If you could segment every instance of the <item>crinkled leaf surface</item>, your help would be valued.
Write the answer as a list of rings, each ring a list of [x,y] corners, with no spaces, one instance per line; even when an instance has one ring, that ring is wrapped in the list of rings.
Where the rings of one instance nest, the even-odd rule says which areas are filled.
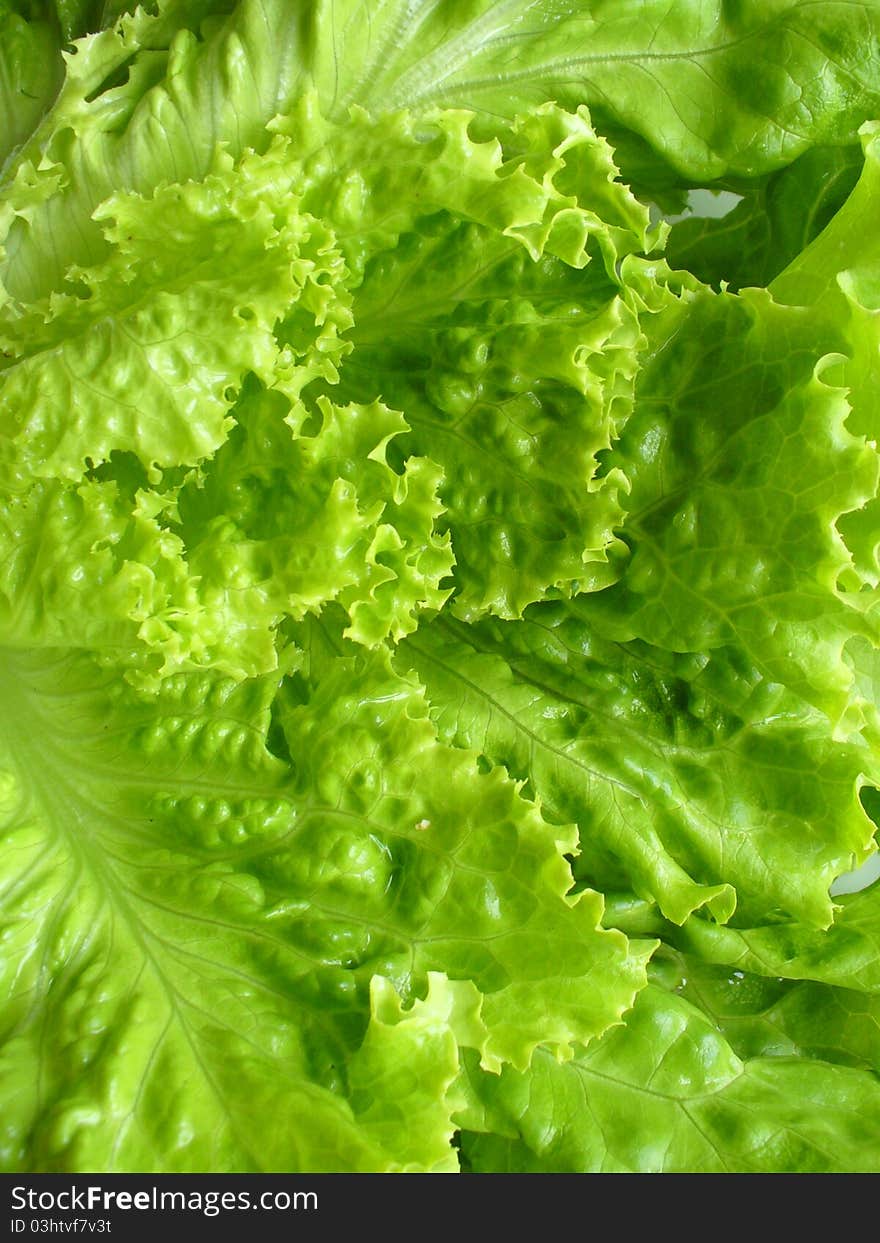
[[[328,0],[315,8],[315,19],[326,33],[318,41],[316,70],[337,109],[352,100],[374,107],[387,101],[408,106],[443,100],[509,115],[527,102],[586,100],[622,126],[647,138],[666,159],[694,176],[702,169],[717,176],[729,168],[750,175],[790,160],[809,144],[846,138],[878,104],[876,82],[880,13],[875,3],[854,4],[842,22],[838,4],[783,0],[751,0],[731,6],[719,0],[687,0],[672,7],[664,0],[600,1],[584,4],[474,0],[464,6],[426,1],[386,0],[371,11],[368,35],[363,34],[367,0]]]
[[[839,587],[852,562],[836,523],[874,497],[879,472],[875,444],[850,431],[848,393],[834,382],[831,357],[817,356],[808,314],[776,305],[764,291],[747,290],[737,297],[699,293],[656,317],[652,356],[640,375],[634,416],[626,426],[615,461],[631,482],[624,532],[632,554],[620,583],[596,599],[595,622],[616,639],[639,638],[674,650],[698,652],[735,644],[766,678],[786,686],[833,717],[844,712],[853,674],[843,657],[847,641],[867,623],[863,612]]]
[[[595,893],[568,900],[570,833],[549,827],[501,772],[480,773],[473,756],[438,744],[418,689],[373,660],[353,676],[348,657],[308,700],[282,709],[286,763],[265,749],[272,681],[237,683],[208,675],[167,679],[159,696],[147,699],[85,657],[5,655],[3,669],[4,958],[3,1161],[6,1168],[388,1168],[420,1159],[388,1152],[373,1137],[391,1128],[384,1111],[403,1108],[393,1072],[387,1075],[388,1105],[376,1061],[394,1063],[397,1040],[414,1045],[409,1072],[441,1042],[447,1087],[458,1072],[458,1034],[490,1066],[525,1065],[538,1042],[564,1050],[615,1023],[644,981],[644,961],[650,949],[598,928],[602,902]],[[370,1035],[370,980],[380,978],[411,1004],[441,967],[465,985],[458,1024],[398,1009],[386,1035]],[[423,1084],[433,1166],[452,1130]],[[266,1146],[258,1100],[283,1118]],[[366,1111],[371,1121],[361,1135],[353,1115]]]
[[[579,823],[581,851],[577,872],[605,890],[628,885],[657,900],[662,911],[677,924],[702,906],[723,923],[738,909],[738,919],[786,911],[825,926],[832,918],[828,887],[855,854],[865,854],[875,831],[857,797],[865,759],[860,749],[830,743],[825,719],[776,685],[768,685],[738,653],[720,650],[709,656],[678,656],[643,643],[609,644],[590,630],[590,610],[574,604],[533,608],[523,623],[465,628],[436,622],[404,645],[398,659],[409,660],[426,683],[443,736],[478,749],[531,786],[550,814]]]
[[[743,1061],[701,1011],[676,994],[649,985],[625,1025],[614,1030],[590,1052],[563,1066],[540,1054],[528,1075],[505,1072],[498,1081],[483,1075],[475,1087],[507,1124],[508,1134],[465,1134],[462,1151],[471,1168],[524,1172],[659,1172],[666,1170],[695,1172],[872,1171],[880,1121],[880,1085],[872,1073],[799,1057],[754,1057]]]
[[[0,1165],[9,1170],[445,1171],[470,1170],[879,1170],[877,892],[832,899],[828,887],[871,851],[879,783],[877,131],[880,97],[878,2],[643,0],[157,0],[153,3],[0,0],[0,1086]],[[740,207],[716,224],[657,222],[707,185],[741,194]]]
[[[244,0],[219,21],[203,24],[207,3],[162,3],[154,16],[140,9],[91,39],[78,42],[58,101],[31,143],[32,165],[41,164],[38,184],[55,177],[54,166],[63,166],[64,190],[48,199],[33,190],[24,164],[12,197],[26,213],[16,224],[11,278],[18,289],[36,289],[63,251],[81,263],[94,254],[99,239],[89,221],[93,208],[118,187],[144,190],[160,182],[205,174],[218,141],[236,150],[265,143],[265,126],[278,112],[287,112],[308,81],[317,84],[324,110],[343,118],[352,102],[376,111],[453,104],[509,117],[552,98],[567,106],[589,103],[622,131],[635,132],[691,178],[717,177],[729,169],[752,176],[786,164],[814,143],[851,143],[857,126],[878,111],[877,73],[880,14],[876,0],[850,4],[755,0],[735,6],[690,0],[670,8],[665,0],[637,0],[622,7],[610,0],[561,5],[550,0],[472,0],[464,8],[452,3],[346,0]],[[80,137],[73,146],[65,136],[72,124]]]

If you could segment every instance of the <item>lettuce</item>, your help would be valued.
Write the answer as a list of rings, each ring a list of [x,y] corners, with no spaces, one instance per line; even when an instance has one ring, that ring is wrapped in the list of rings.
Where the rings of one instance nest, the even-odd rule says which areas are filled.
[[[823,1171],[880,1169],[880,896],[877,885],[840,897],[840,878],[874,855],[880,781],[879,412],[880,3],[774,3],[328,0],[157,0],[149,6],[0,0],[0,936],[0,1164],[8,1171]],[[739,196],[728,217],[698,217],[686,206],[706,187]]]

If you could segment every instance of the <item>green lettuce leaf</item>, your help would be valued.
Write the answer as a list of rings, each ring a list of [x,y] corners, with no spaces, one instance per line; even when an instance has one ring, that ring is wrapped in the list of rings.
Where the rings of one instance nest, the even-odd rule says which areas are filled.
[[[787,162],[814,143],[848,141],[862,120],[880,109],[876,80],[880,12],[875,2],[853,4],[842,21],[838,4],[751,0],[731,6],[716,0],[686,0],[672,8],[663,0],[642,0],[623,6],[610,0],[563,6],[550,2],[472,0],[463,8],[426,1],[387,0],[375,9],[364,0],[328,0],[313,7],[318,32],[314,72],[338,111],[352,101],[376,107],[455,103],[505,116],[551,97],[565,105],[585,101],[622,128],[644,137],[666,160],[690,176],[718,176],[730,169],[750,177]]]
[[[625,641],[637,638],[674,650],[697,652],[733,645],[770,681],[780,683],[837,720],[845,711],[853,677],[843,651],[854,633],[873,634],[869,615],[841,587],[853,559],[836,525],[842,517],[861,508],[877,491],[878,459],[875,444],[851,428],[852,403],[832,372],[837,357],[817,356],[812,317],[796,308],[779,307],[764,291],[744,290],[739,296],[696,294],[656,316],[651,356],[640,374],[634,415],[625,428],[614,461],[631,482],[624,533],[632,554],[620,583],[594,600],[596,623],[611,637]]]
[[[17,1171],[880,1170],[878,886],[840,897],[841,878],[874,851],[880,783],[880,465],[877,452],[880,3],[557,0],[154,0],[0,0],[0,1054],[0,1167]],[[742,196],[724,221],[672,221],[695,187]]]
[[[683,932],[682,945],[697,954],[705,961],[740,968],[758,975],[781,976],[787,979],[812,980],[869,993],[880,992],[880,889],[875,885],[864,891],[838,898],[840,910],[832,927],[823,936],[797,922],[738,929],[709,928],[700,921],[693,921]]]
[[[859,802],[858,792],[867,758],[862,748],[831,742],[823,716],[776,685],[767,684],[739,652],[720,649],[710,655],[677,656],[641,642],[611,643],[592,630],[592,597],[580,601],[531,609],[524,623],[464,628],[440,621],[422,629],[399,650],[398,661],[408,661],[424,681],[443,737],[478,749],[529,785],[551,816],[578,823],[580,836],[579,876],[607,891],[629,886],[643,897],[655,899],[665,916],[679,925],[702,906],[717,920],[767,918],[784,911],[822,927],[830,924],[834,908],[827,891],[834,878],[869,852],[875,828]]]
[[[90,213],[118,188],[144,191],[158,183],[205,175],[221,142],[236,156],[249,146],[265,147],[267,123],[277,114],[289,112],[306,85],[315,84],[324,111],[344,121],[351,103],[375,112],[453,105],[508,118],[555,98],[563,107],[594,106],[605,129],[635,133],[667,163],[694,179],[714,179],[729,170],[749,177],[787,164],[815,143],[853,143],[858,126],[880,110],[877,76],[880,11],[875,0],[841,7],[834,2],[753,1],[735,6],[691,0],[671,10],[665,0],[642,0],[624,10],[604,0],[562,9],[556,2],[472,0],[463,11],[448,4],[386,0],[379,6],[358,0],[243,0],[227,15],[204,21],[209,5],[187,0],[123,16],[114,26],[76,44],[57,103],[35,132],[12,179],[11,198],[18,212],[4,281],[19,296],[35,296],[63,272],[64,262],[91,263],[101,247]],[[61,174],[64,188],[34,206],[33,177],[41,186]]]
[[[13,0],[4,0],[0,5],[0,169],[15,150],[31,133],[50,105],[61,84],[63,68],[56,32],[46,16],[28,13],[28,7]]]
[[[846,200],[858,179],[863,164],[860,148],[853,146],[835,147],[813,146],[790,165],[759,182],[733,182],[746,192],[729,213],[721,217],[695,215],[672,225],[666,255],[671,267],[685,268],[705,283],[718,287],[723,281],[733,290],[751,286],[766,286],[798,256],[830,222]]]
[[[466,1116],[462,1152],[470,1169],[515,1172],[850,1172],[874,1170],[880,1111],[880,1088],[874,1075],[852,1068],[794,1056],[758,1057],[741,1060],[707,1017],[685,999],[656,986],[646,988],[627,1022],[579,1058],[562,1066],[542,1054],[527,1074],[505,1071],[497,1082],[486,1075],[475,1079],[473,1091],[486,1098],[497,1128],[503,1118],[508,1134],[468,1132]]]
[[[544,109],[503,137],[507,159],[499,171],[509,179],[527,170],[566,195],[539,235],[518,225],[491,233],[459,219],[434,218],[427,227],[404,235],[395,250],[384,251],[369,264],[353,301],[352,351],[341,368],[342,389],[365,401],[379,394],[405,412],[410,431],[400,445],[440,463],[444,469],[443,500],[456,558],[454,610],[469,620],[487,612],[512,618],[537,599],[602,585],[614,576],[608,560],[623,513],[619,492],[626,482],[618,472],[599,473],[599,456],[609,448],[630,413],[637,354],[645,344],[638,319],[646,300],[667,301],[663,264],[640,264],[629,252],[655,246],[659,233],[648,229],[648,214],[619,181],[607,144],[595,137],[584,116]],[[526,241],[528,254],[510,239]]]
[[[669,955],[665,961],[656,957],[651,967],[661,968],[679,993],[712,1018],[740,1058],[769,1057],[808,1057],[876,1072],[880,1063],[880,1036],[878,1032],[880,998],[855,989],[754,974],[741,969],[710,965],[695,955]]]
[[[438,744],[417,685],[395,677],[377,657],[360,666],[342,657],[306,700],[279,706],[283,760],[265,748],[275,690],[272,679],[240,683],[206,674],[166,678],[159,697],[146,697],[88,659],[57,652],[5,658],[3,692],[15,728],[3,732],[4,940],[3,1166],[8,1169],[302,1169],[424,1167],[453,1160],[440,1104],[458,1071],[458,1040],[477,1048],[486,1066],[525,1065],[539,1042],[565,1052],[616,1022],[645,980],[645,960],[652,946],[599,928],[602,900],[595,893],[569,898],[571,831],[549,826],[501,772],[480,773],[473,756]],[[377,1145],[402,1102],[394,1072],[396,1047],[410,1047],[433,1068],[423,1085],[425,1129],[404,1155]],[[443,1005],[462,1012],[448,1031],[434,1011],[430,981],[441,965],[462,984]],[[280,1111],[270,1145],[255,1100]],[[384,1032],[370,1035],[370,980]],[[393,984],[413,1012],[388,1000]],[[439,1103],[426,1084],[437,1076]],[[351,1112],[370,1117],[362,1129]]]

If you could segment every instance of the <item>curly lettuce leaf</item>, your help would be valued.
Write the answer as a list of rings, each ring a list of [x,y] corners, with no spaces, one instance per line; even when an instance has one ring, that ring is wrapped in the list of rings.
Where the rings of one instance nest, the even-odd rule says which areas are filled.
[[[796,1056],[739,1058],[708,1017],[684,998],[653,984],[643,991],[627,1022],[573,1062],[561,1065],[540,1054],[528,1074],[505,1071],[497,1081],[482,1075],[472,1083],[478,1100],[485,1100],[496,1127],[495,1133],[469,1132],[467,1114],[461,1149],[470,1169],[515,1172],[870,1172],[876,1168],[875,1155],[880,1125],[880,1088],[873,1073]],[[471,1120],[482,1121],[479,1110]]]
[[[848,142],[861,121],[880,108],[876,82],[880,11],[873,1],[848,6],[844,16],[836,3],[799,3],[795,0],[752,0],[732,6],[717,0],[687,0],[672,7],[664,0],[642,0],[623,6],[610,0],[564,7],[546,0],[473,0],[464,7],[430,0],[387,0],[376,7],[365,0],[327,0],[316,6],[315,74],[337,111],[355,101],[371,108],[455,103],[505,116],[552,97],[564,104],[586,102],[619,127],[644,137],[663,159],[691,177],[718,176],[730,170],[750,177],[790,161],[813,143]]]
[[[618,472],[599,473],[599,456],[609,448],[630,413],[637,358],[645,343],[638,317],[646,299],[668,300],[663,263],[639,264],[629,253],[654,247],[662,234],[649,228],[648,214],[620,182],[607,145],[592,132],[585,115],[545,108],[501,136],[505,160],[498,173],[509,180],[524,172],[554,189],[539,232],[516,224],[494,233],[456,217],[430,219],[421,229],[403,234],[395,250],[384,250],[368,264],[353,301],[352,349],[341,368],[342,389],[365,401],[378,393],[405,413],[410,430],[400,444],[443,465],[442,495],[456,558],[454,610],[466,620],[488,613],[515,618],[534,600],[605,584],[614,574],[608,559],[623,512],[619,494],[626,482]]]
[[[852,405],[834,370],[839,359],[817,352],[812,318],[799,308],[779,307],[765,291],[745,290],[738,296],[695,293],[655,317],[651,355],[640,373],[634,413],[611,460],[631,482],[623,536],[632,553],[619,583],[593,599],[594,621],[608,636],[625,642],[636,638],[679,652],[700,652],[733,645],[770,681],[780,683],[836,720],[845,713],[854,677],[843,652],[854,634],[873,634],[873,621],[840,583],[852,569],[852,556],[836,524],[871,500],[878,486],[878,450],[853,424]]]
[[[71,264],[93,262],[100,252],[100,237],[90,217],[95,207],[117,188],[143,192],[160,182],[205,176],[219,142],[234,154],[266,144],[266,125],[276,114],[289,112],[307,84],[315,84],[324,110],[343,122],[352,103],[376,113],[402,108],[462,107],[509,118],[553,99],[568,108],[592,105],[604,129],[638,134],[657,162],[700,182],[732,172],[753,177],[787,164],[815,144],[852,143],[859,125],[880,110],[880,95],[875,87],[880,10],[875,0],[842,6],[832,2],[754,1],[736,6],[692,0],[671,9],[665,0],[641,0],[623,10],[606,0],[564,8],[547,0],[474,0],[466,6],[393,0],[367,5],[361,0],[242,0],[226,17],[223,5],[161,3],[154,14],[140,8],[91,38],[80,40],[65,61],[65,81],[53,109],[33,133],[10,187],[17,214],[2,279],[16,296],[37,296]],[[45,185],[61,176],[60,193],[34,199],[32,181]],[[206,11],[220,7],[216,19],[205,22]]]
[[[303,703],[292,697],[279,710],[283,759],[265,747],[275,689],[272,679],[239,683],[210,674],[167,678],[158,696],[143,696],[86,657],[57,653],[4,655],[3,697],[11,712],[3,732],[4,939],[3,1166],[8,1169],[302,1169],[428,1167],[453,1160],[440,1104],[457,1071],[458,1039],[476,1049],[487,1066],[526,1065],[539,1042],[564,1052],[615,1023],[643,984],[651,946],[599,928],[602,901],[595,893],[569,897],[571,832],[549,826],[501,772],[480,773],[473,756],[438,743],[418,686],[393,675],[379,657],[358,665],[342,657]],[[402,1102],[395,1075],[395,1047],[409,1048],[433,1066],[422,1084],[426,1131],[405,1155],[376,1146]],[[431,978],[437,972],[461,981],[452,1037],[433,1013]],[[271,1101],[279,1119],[268,1144],[256,1101]],[[384,1032],[371,1034],[371,986]],[[409,1012],[386,1000],[393,983]]]
[[[0,1162],[8,1169],[434,1170],[477,1169],[876,1169],[876,897],[830,897],[830,883],[872,849],[871,783],[879,783],[878,628],[876,125],[863,129],[864,167],[849,201],[858,126],[878,107],[878,3],[635,3],[158,0],[151,6],[0,0],[0,119],[8,112],[0,187],[0,815],[4,840]],[[674,226],[669,263],[655,209],[720,178],[744,199],[727,224]]]
[[[64,646],[89,650],[118,663],[127,678],[151,685],[175,671],[208,667],[241,678],[276,669],[283,644],[277,633],[282,621],[320,612],[329,601],[340,601],[350,616],[349,634],[368,647],[411,631],[422,608],[440,608],[450,589],[441,586],[453,562],[448,539],[436,533],[438,471],[431,463],[411,457],[399,475],[385,461],[386,442],[404,427],[399,415],[378,404],[364,408],[321,406],[322,424],[315,434],[294,438],[285,419],[288,403],[251,382],[236,407],[234,432],[210,466],[167,492],[149,487],[144,472],[128,458],[111,458],[108,468],[76,487],[42,482],[0,506],[0,552],[7,570],[0,594],[0,633],[10,649]]]
[[[350,633],[368,645],[410,634],[423,611],[439,609],[453,590],[457,613],[517,616],[533,600],[609,582],[623,478],[598,466],[629,414],[638,352],[644,342],[639,320],[673,297],[668,269],[635,255],[663,237],[618,177],[607,144],[594,134],[585,115],[547,106],[479,141],[471,134],[472,114],[456,111],[372,118],[357,112],[345,128],[324,119],[308,94],[260,154],[218,155],[203,180],[157,186],[152,194],[114,193],[95,214],[105,234],[101,261],[68,269],[62,286],[43,299],[6,307],[0,421],[7,431],[0,460],[11,500],[7,541],[39,548],[43,495],[29,494],[34,478],[65,481],[56,503],[70,513],[94,503],[115,513],[104,543],[87,524],[64,535],[79,590],[114,579],[104,638],[96,616],[84,646],[116,644],[121,629],[158,672],[212,666],[245,677],[274,668],[277,627],[337,600],[349,611]],[[77,642],[63,591],[18,569],[7,589],[7,615],[39,622],[32,642]],[[134,562],[130,536],[145,514],[155,552],[146,569]],[[575,426],[582,441],[563,489],[550,458],[562,454]],[[449,354],[447,368],[422,374],[413,356],[438,358]],[[13,620],[7,641],[23,641]]]
[[[65,289],[9,319],[4,336],[8,363],[2,374],[0,421],[5,431],[2,468],[5,486],[16,490],[33,477],[75,479],[87,466],[104,464],[113,452],[134,453],[146,468],[195,464],[222,445],[230,425],[229,408],[246,374],[252,373],[270,384],[288,359],[272,330],[294,301],[303,316],[310,314],[323,352],[297,358],[296,376],[301,385],[330,365],[339,323],[347,321],[340,258],[326,227],[292,208],[292,180],[281,161],[247,161],[237,168],[223,159],[219,169],[201,182],[158,188],[148,199],[134,194],[111,196],[98,212],[110,250],[102,265],[68,271]],[[343,288],[330,294],[318,286],[329,277]]]
[[[409,663],[425,682],[442,736],[475,748],[528,784],[551,816],[579,824],[578,875],[607,891],[628,887],[656,903],[676,925],[702,907],[717,920],[764,918],[785,911],[821,928],[831,923],[834,907],[827,893],[832,880],[870,850],[875,828],[857,797],[867,759],[862,748],[831,742],[824,717],[776,685],[767,684],[739,652],[720,650],[709,655],[678,656],[637,641],[626,644],[604,641],[591,626],[591,599],[531,609],[523,623],[465,628],[441,620],[421,630],[401,647],[397,660]]]

